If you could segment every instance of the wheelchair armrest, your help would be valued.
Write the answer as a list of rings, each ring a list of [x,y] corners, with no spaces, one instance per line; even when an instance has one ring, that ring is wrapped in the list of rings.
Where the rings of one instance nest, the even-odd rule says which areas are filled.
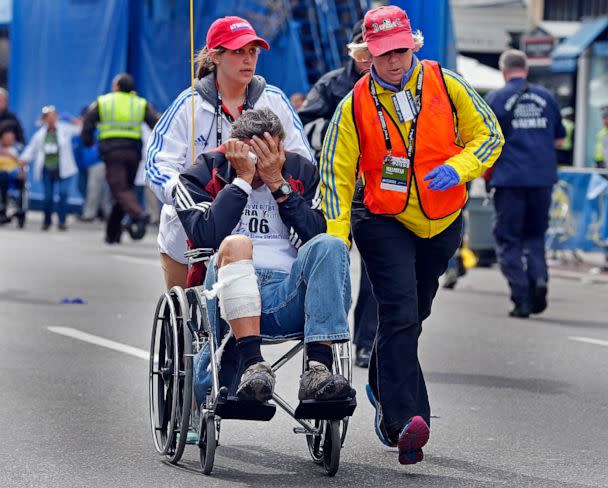
[[[215,250],[211,248],[198,248],[194,249],[187,250],[184,254],[184,258],[188,259],[189,264],[191,264],[203,261],[207,261],[215,254]]]

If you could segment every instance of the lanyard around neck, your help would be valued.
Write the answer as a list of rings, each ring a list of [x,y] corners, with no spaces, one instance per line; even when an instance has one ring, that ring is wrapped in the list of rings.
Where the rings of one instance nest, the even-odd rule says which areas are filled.
[[[392,145],[390,139],[390,135],[386,121],[383,107],[379,100],[373,78],[370,76],[369,81],[371,94],[377,111],[381,126],[387,152],[390,156],[392,152]],[[408,135],[408,143],[406,148],[408,157],[411,160],[414,153],[414,145],[418,114],[416,115],[412,121],[412,125]],[[421,64],[419,73],[417,79],[416,94],[415,99],[418,113],[420,112],[421,107],[422,89],[424,74],[424,66]]]
[[[218,147],[222,144],[223,140],[222,133],[222,104],[223,106],[222,97],[218,86],[217,88],[217,92],[216,115],[216,146]],[[245,95],[245,99],[243,103],[243,111],[249,109],[250,105],[248,99],[248,87],[247,85]]]

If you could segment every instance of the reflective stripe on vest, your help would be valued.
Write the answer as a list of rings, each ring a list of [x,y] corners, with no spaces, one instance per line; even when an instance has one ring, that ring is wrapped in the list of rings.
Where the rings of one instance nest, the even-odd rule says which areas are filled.
[[[115,92],[98,97],[98,105],[100,121],[99,127],[99,140],[115,138],[141,139],[141,125],[145,118],[145,114],[146,100],[132,93],[119,92]]]
[[[434,191],[427,188],[428,183],[422,180],[434,168],[443,164],[451,157],[461,152],[463,148],[456,144],[456,137],[454,112],[440,67],[436,62],[424,60],[420,63],[424,73],[421,97],[421,108],[417,118],[416,130],[411,164],[408,170],[408,189],[415,183],[422,211],[429,220],[442,219],[460,210],[465,204],[467,197],[465,185],[459,185],[445,191]],[[398,215],[406,209],[410,192],[404,193],[381,189],[382,167],[387,151],[378,115],[369,87],[369,73],[358,81],[353,90],[353,110],[360,148],[359,173],[365,176],[364,204],[373,214]],[[406,143],[395,121],[385,108],[384,111],[392,147],[392,155],[396,157],[407,157]]]

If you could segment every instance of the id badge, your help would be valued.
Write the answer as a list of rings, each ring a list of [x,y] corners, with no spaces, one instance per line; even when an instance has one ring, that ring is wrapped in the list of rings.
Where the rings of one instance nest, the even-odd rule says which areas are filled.
[[[414,99],[413,98],[410,91],[408,90],[406,91],[401,91],[396,93],[391,97],[400,122],[406,122],[412,120],[417,116],[416,106],[409,101]]]
[[[406,157],[387,156],[384,158],[382,170],[381,189],[386,190],[407,193],[408,189],[408,171],[410,164],[410,160]]]

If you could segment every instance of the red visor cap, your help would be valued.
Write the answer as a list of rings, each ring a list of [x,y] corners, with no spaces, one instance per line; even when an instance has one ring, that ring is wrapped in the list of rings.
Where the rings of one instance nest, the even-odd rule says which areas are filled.
[[[396,49],[407,48],[411,49],[415,47],[415,43],[410,23],[405,11],[395,6],[384,6],[369,11],[365,16],[363,30],[363,39],[367,44],[368,49],[373,56],[379,56],[389,51]]]
[[[266,50],[270,49],[268,42],[262,38],[258,36],[249,22],[242,18],[234,16],[219,18],[211,25],[207,33],[206,41],[207,47],[213,49],[221,46],[227,49],[234,50],[239,49],[252,42],[256,42],[258,45]]]

